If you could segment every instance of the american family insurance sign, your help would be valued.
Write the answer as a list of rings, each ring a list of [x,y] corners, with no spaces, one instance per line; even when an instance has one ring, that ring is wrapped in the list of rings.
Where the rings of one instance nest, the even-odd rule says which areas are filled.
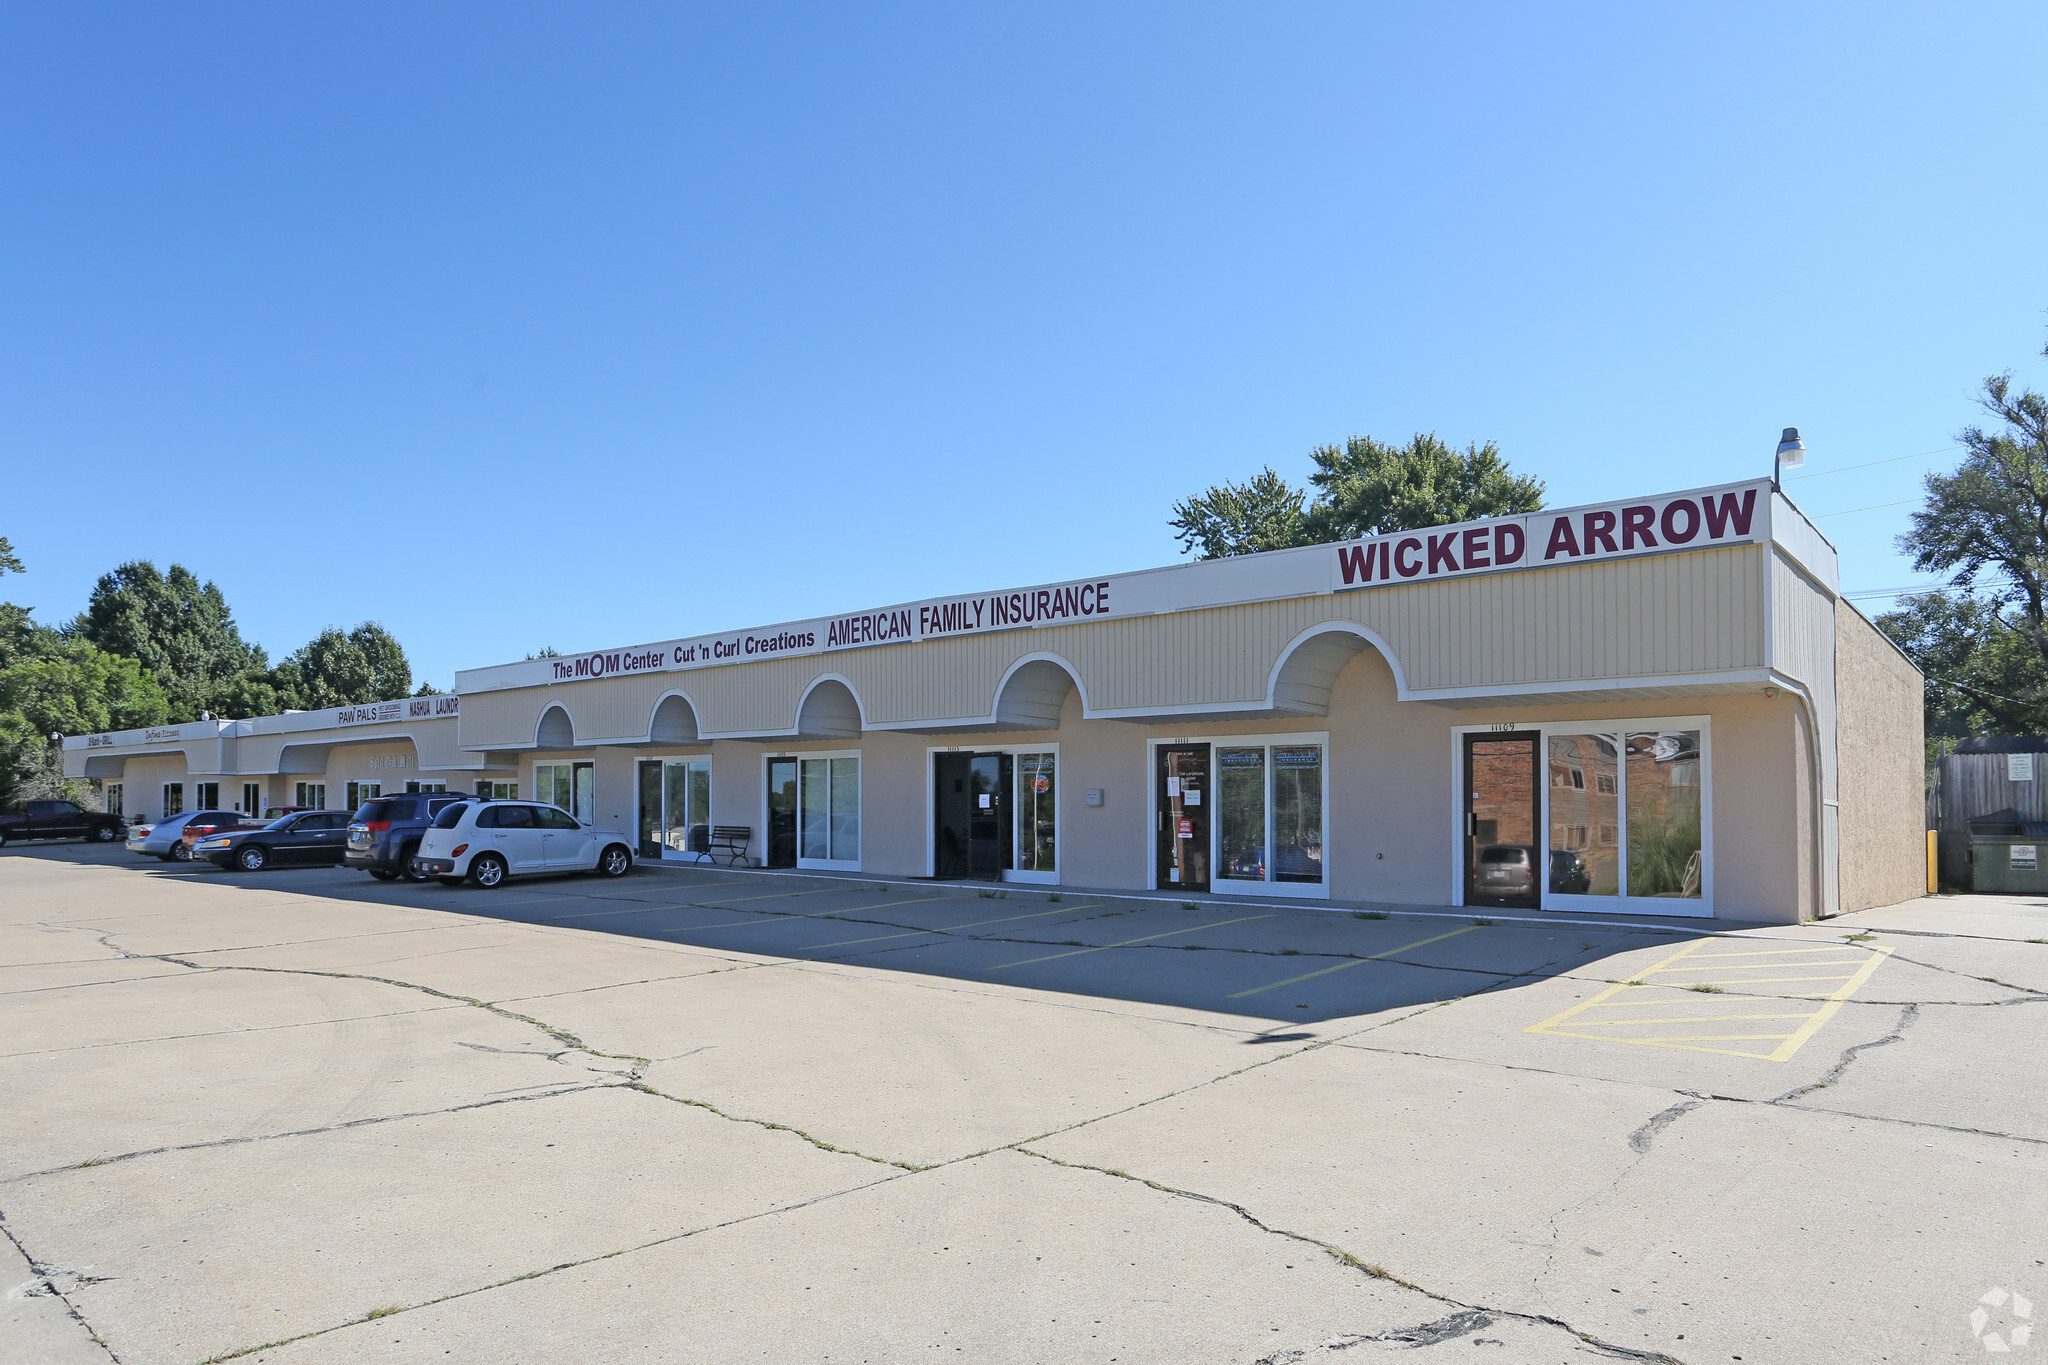
[[[1770,484],[1762,482],[1404,532],[1336,545],[1307,547],[1027,588],[956,596],[782,625],[470,670],[458,674],[457,687],[464,692],[576,682],[629,674],[693,669],[783,656],[902,644],[997,631],[1040,628],[1319,594],[1386,588],[1440,579],[1529,570],[1754,542],[1770,538]]]

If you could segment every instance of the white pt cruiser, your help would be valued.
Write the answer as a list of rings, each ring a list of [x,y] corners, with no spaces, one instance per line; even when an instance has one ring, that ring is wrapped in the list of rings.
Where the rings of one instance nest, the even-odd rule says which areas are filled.
[[[484,888],[500,886],[508,876],[594,872],[610,877],[623,876],[631,870],[633,854],[626,836],[618,831],[586,825],[556,806],[506,801],[476,801],[450,805],[440,813],[421,839],[413,864],[417,875],[437,876],[444,885],[459,885],[465,878]]]

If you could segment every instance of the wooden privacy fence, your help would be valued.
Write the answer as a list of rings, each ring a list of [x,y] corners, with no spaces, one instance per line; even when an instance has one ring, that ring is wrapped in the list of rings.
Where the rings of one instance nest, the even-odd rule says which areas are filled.
[[[1927,827],[1938,831],[1940,878],[1945,885],[1969,885],[1970,875],[1967,857],[1970,818],[2011,808],[2022,821],[2048,821],[2048,793],[2044,793],[2044,776],[2048,776],[2048,753],[1959,753],[1938,758],[1934,783],[1927,795]]]

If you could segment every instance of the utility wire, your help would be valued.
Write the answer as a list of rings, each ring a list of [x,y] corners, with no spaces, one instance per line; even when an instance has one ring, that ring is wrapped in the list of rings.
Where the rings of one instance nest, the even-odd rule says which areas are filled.
[[[1834,512],[1814,514],[1818,517],[1829,517],[1847,515],[1855,513],[1907,505],[1921,501],[1917,497],[1884,504],[1872,505],[1855,509],[1846,509]]]
[[[1939,449],[1908,455],[1899,456],[1852,466],[1809,471],[1783,476],[1787,480],[1808,478],[1872,467],[1879,465],[1914,459],[1926,458],[1963,448],[1959,445],[1952,443]]]

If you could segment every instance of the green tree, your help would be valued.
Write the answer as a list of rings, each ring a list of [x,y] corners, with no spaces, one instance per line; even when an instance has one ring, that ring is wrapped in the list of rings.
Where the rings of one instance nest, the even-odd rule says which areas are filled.
[[[106,652],[135,659],[157,678],[168,700],[171,722],[195,720],[201,710],[225,710],[222,700],[235,680],[268,667],[263,649],[243,641],[223,594],[212,582],[203,583],[183,565],[173,564],[167,575],[147,561],[132,561],[101,577],[71,631]]]
[[[1876,617],[1876,625],[1907,653],[1925,673],[1925,732],[1930,740],[1988,734],[2048,734],[2048,667],[2031,639],[2011,624],[1997,603],[1967,594],[1939,591],[1903,598],[1895,610]]]
[[[2048,398],[2024,387],[2015,391],[2011,372],[1986,379],[1980,405],[2001,423],[1999,429],[1965,428],[1957,437],[1967,452],[1955,471],[1925,477],[1926,505],[1912,516],[1913,528],[1898,539],[1900,550],[1912,554],[1916,570],[1947,573],[1952,586],[1968,591],[1983,586],[1985,597],[1998,608],[2001,625],[2020,634],[2048,665],[2048,620],[2044,620],[2044,604],[2048,604]]]
[[[48,738],[51,734],[72,735],[161,724],[167,715],[167,701],[155,680],[132,659],[107,654],[81,639],[57,640],[47,652],[17,660],[0,671],[0,804],[10,805],[28,797],[67,796],[84,801],[92,799],[91,783],[63,779],[60,748]]]
[[[346,632],[330,626],[279,665],[271,679],[279,698],[288,705],[304,709],[318,709],[406,697],[412,690],[412,672],[400,643],[378,623],[364,622]]]
[[[1269,466],[1244,484],[1223,483],[1175,504],[1170,522],[1185,550],[1197,550],[1200,560],[1288,548],[1306,543],[1305,490],[1293,488]]]
[[[25,573],[25,569],[6,536],[0,536],[0,575],[10,572],[18,574]]]
[[[1539,478],[1515,475],[1492,442],[1456,451],[1431,433],[1414,435],[1405,445],[1390,445],[1368,437],[1351,436],[1343,448],[1323,445],[1310,453],[1317,467],[1309,479],[1318,492],[1309,514],[1310,534],[1317,544],[1541,510],[1546,486]]]
[[[1176,504],[1171,522],[1184,549],[1207,559],[1307,544],[1333,543],[1392,532],[1541,510],[1546,486],[1538,478],[1514,474],[1493,443],[1456,450],[1432,434],[1417,434],[1402,445],[1387,444],[1368,436],[1351,436],[1343,446],[1325,445],[1311,450],[1313,502],[1308,489],[1295,489],[1269,467],[1244,484],[1221,483]]]

